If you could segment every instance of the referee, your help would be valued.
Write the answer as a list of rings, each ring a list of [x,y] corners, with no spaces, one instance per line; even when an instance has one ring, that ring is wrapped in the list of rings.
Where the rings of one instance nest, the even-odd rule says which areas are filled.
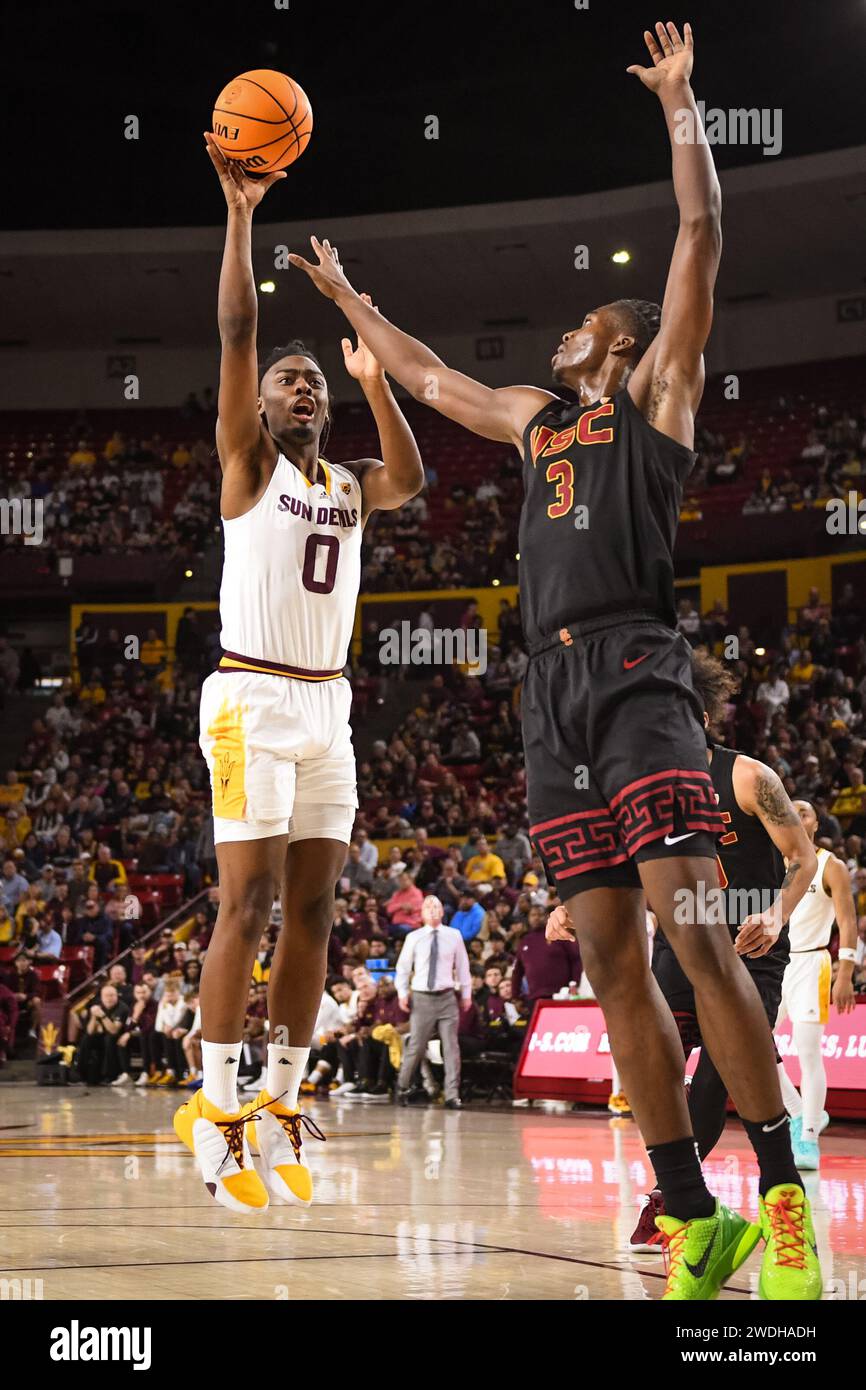
[[[458,990],[465,1008],[471,1000],[471,976],[466,948],[460,931],[442,924],[444,910],[440,899],[431,895],[424,898],[421,911],[422,926],[407,934],[396,965],[396,983],[400,1004],[405,1010],[411,1007],[410,1032],[398,1079],[398,1102],[407,1105],[408,1092],[418,1062],[423,1059],[428,1044],[437,1031],[441,1041],[445,1078],[445,1107],[454,1110],[459,1109],[460,1057],[458,1041]]]

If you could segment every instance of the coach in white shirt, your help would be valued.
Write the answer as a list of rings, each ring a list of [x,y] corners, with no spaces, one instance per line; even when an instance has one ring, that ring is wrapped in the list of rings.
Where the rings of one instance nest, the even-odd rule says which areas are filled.
[[[468,956],[461,932],[442,923],[444,908],[437,897],[430,895],[423,900],[421,912],[423,926],[407,933],[396,966],[396,984],[401,1006],[411,1008],[410,1031],[398,1079],[398,1098],[403,1104],[418,1062],[424,1057],[429,1042],[437,1031],[441,1041],[445,1075],[445,1105],[451,1109],[459,1109],[460,1055],[458,1041],[459,1010],[457,992],[465,1005],[471,1001],[471,977]]]

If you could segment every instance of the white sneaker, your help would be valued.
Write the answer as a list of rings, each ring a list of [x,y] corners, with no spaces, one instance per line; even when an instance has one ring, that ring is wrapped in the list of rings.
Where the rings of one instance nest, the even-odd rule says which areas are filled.
[[[134,1084],[137,1087],[144,1087],[148,1085],[149,1080],[149,1076],[146,1071],[142,1071]]]
[[[111,1082],[111,1086],[120,1086],[129,1083],[130,1078],[128,1073],[124,1072],[119,1075],[115,1080]]]
[[[351,1082],[343,1082],[334,1089],[330,1094],[334,1097],[343,1097],[352,1094],[356,1094],[359,1089],[355,1083]]]
[[[207,1103],[199,1090],[175,1112],[174,1129],[179,1138],[193,1153],[208,1191],[218,1202],[229,1210],[241,1214],[264,1212],[268,1206],[268,1193],[253,1164],[247,1136],[247,1126],[244,1109],[230,1115]]]
[[[302,1131],[305,1127],[314,1137],[324,1140],[325,1136],[312,1119],[297,1108],[290,1109],[271,1099],[267,1091],[263,1091],[242,1112],[255,1111],[255,1120],[247,1127],[256,1171],[271,1197],[284,1203],[309,1207],[313,1199],[313,1182],[311,1173],[302,1156]]]

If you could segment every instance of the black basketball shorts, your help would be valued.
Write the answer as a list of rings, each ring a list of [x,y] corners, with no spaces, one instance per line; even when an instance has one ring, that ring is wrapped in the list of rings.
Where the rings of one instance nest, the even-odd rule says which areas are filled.
[[[724,831],[709,772],[701,702],[692,683],[691,648],[685,639],[652,615],[631,612],[564,628],[557,638],[533,648],[522,692],[522,718],[531,837],[562,900],[594,887],[640,887],[636,864],[648,858],[716,855],[715,837]]]
[[[667,939],[661,932],[657,932],[653,943],[652,972],[667,1003],[676,1018],[684,1044],[689,1049],[703,1045],[697,1018],[694,990]],[[755,983],[771,1029],[775,1027],[781,1002],[783,976],[786,959],[769,955],[754,959],[742,957],[743,962]]]

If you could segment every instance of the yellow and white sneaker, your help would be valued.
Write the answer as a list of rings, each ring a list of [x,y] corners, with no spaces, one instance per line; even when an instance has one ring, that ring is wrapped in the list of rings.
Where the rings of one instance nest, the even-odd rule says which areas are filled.
[[[173,1124],[177,1135],[195,1157],[207,1189],[217,1201],[231,1211],[242,1214],[265,1211],[269,1205],[268,1192],[254,1167],[246,1134],[246,1125],[258,1117],[249,1114],[251,1107],[246,1106],[234,1114],[223,1112],[205,1099],[203,1090],[199,1089],[175,1111]]]
[[[314,1137],[323,1141],[326,1137],[315,1122],[298,1108],[289,1109],[263,1089],[249,1105],[243,1107],[242,1114],[255,1113],[255,1122],[250,1129],[250,1145],[256,1170],[272,1198],[282,1202],[309,1207],[313,1198],[313,1182],[310,1170],[302,1160],[302,1126]]]
[[[612,1115],[618,1118],[632,1118],[632,1111],[625,1093],[621,1092],[611,1094],[608,1100],[607,1108]]]

